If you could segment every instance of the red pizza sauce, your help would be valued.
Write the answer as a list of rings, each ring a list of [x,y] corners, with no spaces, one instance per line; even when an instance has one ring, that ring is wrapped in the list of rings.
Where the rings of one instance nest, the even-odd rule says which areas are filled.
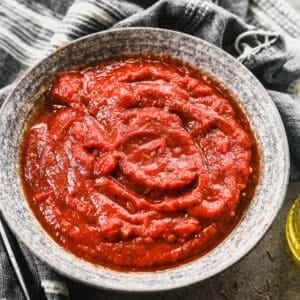
[[[167,268],[199,257],[214,247],[229,233],[240,218],[252,197],[259,174],[259,157],[256,143],[245,115],[227,92],[214,81],[190,67],[169,57],[146,56],[119,59],[77,71],[64,72],[57,77],[47,93],[45,103],[31,123],[25,136],[22,154],[22,176],[25,194],[34,213],[45,229],[57,243],[77,256],[93,263],[122,271],[143,271]]]

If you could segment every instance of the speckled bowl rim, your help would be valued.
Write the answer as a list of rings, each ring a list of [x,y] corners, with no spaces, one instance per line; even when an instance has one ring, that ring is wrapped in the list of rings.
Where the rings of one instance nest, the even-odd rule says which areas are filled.
[[[0,209],[9,226],[19,239],[39,258],[61,274],[86,284],[99,288],[122,291],[139,292],[164,291],[189,285],[206,279],[224,270],[238,261],[253,248],[268,230],[282,205],[285,196],[288,183],[289,167],[289,153],[286,135],[280,116],[274,104],[262,85],[245,67],[224,51],[198,38],[186,34],[164,29],[141,27],[115,29],[89,35],[69,43],[58,49],[34,66],[20,79],[3,104],[0,111],[0,121],[1,127],[0,144],[4,145],[4,150],[10,146],[9,137],[20,139],[20,136],[15,136],[12,129],[10,135],[6,134],[5,128],[11,128],[7,117],[13,114],[12,109],[18,106],[15,100],[21,97],[19,87],[38,69],[42,67],[55,56],[63,55],[66,50],[94,40],[103,39],[109,35],[117,37],[126,34],[132,39],[135,34],[137,40],[145,35],[170,39],[167,43],[163,38],[160,42],[167,48],[171,41],[178,41],[183,48],[178,51],[185,53],[183,43],[188,42],[194,46],[196,52],[204,48],[202,54],[211,57],[220,57],[226,69],[226,63],[230,63],[238,70],[237,74],[233,71],[234,79],[252,87],[255,91],[259,91],[261,104],[257,103],[255,107],[266,105],[263,109],[265,114],[261,116],[259,120],[253,122],[254,112],[249,111],[247,107],[248,103],[242,103],[239,96],[233,92],[248,117],[262,152],[262,171],[255,195],[247,211],[230,235],[219,245],[204,256],[194,261],[177,267],[155,272],[132,272],[124,273],[93,265],[79,259],[56,244],[41,227],[31,213],[20,189],[20,179],[15,176],[18,169],[16,152],[12,158],[7,158],[7,151],[0,151],[0,163],[2,167],[0,171]],[[248,224],[247,238],[241,234],[240,229],[243,224]],[[265,216],[260,216],[255,223],[253,214],[259,210],[264,211]],[[16,196],[18,205],[14,207],[6,200]],[[200,69],[212,77],[219,77],[196,65]],[[264,148],[271,141],[275,149]],[[230,80],[226,86],[232,92]],[[226,250],[224,258],[220,249]],[[270,185],[270,179],[273,186],[266,186],[266,180]],[[11,160],[15,165],[4,163]],[[28,228],[28,224],[32,224],[34,228]],[[261,135],[260,124],[264,129]],[[45,92],[41,88],[37,93]],[[177,58],[186,61],[182,56]],[[264,204],[269,204],[266,210]],[[225,83],[217,78],[218,82]],[[267,126],[264,122],[270,122]],[[265,200],[264,195],[269,197]],[[7,183],[13,185],[8,187]],[[226,76],[230,76],[229,71]]]

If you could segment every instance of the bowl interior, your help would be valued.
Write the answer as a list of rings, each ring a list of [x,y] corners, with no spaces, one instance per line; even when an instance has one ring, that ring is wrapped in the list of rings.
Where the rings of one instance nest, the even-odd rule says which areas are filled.
[[[1,169],[0,174],[0,208],[10,227],[16,234],[37,256],[61,273],[84,283],[103,288],[127,291],[160,291],[183,286],[208,278],[223,270],[236,262],[255,246],[270,226],[283,202],[287,185],[289,169],[289,157],[286,136],[280,117],[270,97],[261,85],[250,72],[225,52],[199,39],[183,34],[166,30],[143,28],[132,28],[107,31],[88,36],[59,49],[30,70],[19,82],[7,99],[2,108],[0,116],[1,129],[0,142],[2,149],[0,156]],[[166,54],[188,63],[214,78],[233,94],[248,117],[258,142],[261,153],[262,167],[260,179],[254,198],[242,219],[230,235],[220,244],[206,255],[190,263],[174,268],[157,272],[121,273],[100,267],[96,267],[89,263],[81,260],[59,247],[44,231],[33,216],[22,193],[19,172],[19,147],[27,121],[54,76],[63,71],[92,65],[102,60],[116,57],[141,54]]]

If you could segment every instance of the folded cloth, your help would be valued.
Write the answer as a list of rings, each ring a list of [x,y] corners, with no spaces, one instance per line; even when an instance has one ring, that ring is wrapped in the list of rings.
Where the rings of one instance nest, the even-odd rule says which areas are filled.
[[[283,0],[216,0],[212,1],[196,0],[124,1],[120,0],[81,0],[77,1],[41,0],[1,0],[0,5],[0,105],[14,84],[14,80],[30,66],[47,55],[57,47],[82,36],[107,29],[134,26],[145,26],[166,28],[179,31],[199,37],[225,50],[246,66],[262,83],[268,90],[281,115],[288,137],[291,154],[291,180],[300,180],[300,16]],[[32,286],[32,295],[37,299],[67,299],[69,295],[67,285],[67,280],[57,274],[28,252],[21,243],[20,248]],[[23,295],[9,263],[0,239],[0,299],[23,299]]]

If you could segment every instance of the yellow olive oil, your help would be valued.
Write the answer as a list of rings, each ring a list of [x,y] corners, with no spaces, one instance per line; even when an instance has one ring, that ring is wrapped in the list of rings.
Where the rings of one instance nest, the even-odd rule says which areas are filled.
[[[288,244],[292,254],[295,261],[300,265],[300,195],[299,195],[289,211],[286,222],[286,236]]]

